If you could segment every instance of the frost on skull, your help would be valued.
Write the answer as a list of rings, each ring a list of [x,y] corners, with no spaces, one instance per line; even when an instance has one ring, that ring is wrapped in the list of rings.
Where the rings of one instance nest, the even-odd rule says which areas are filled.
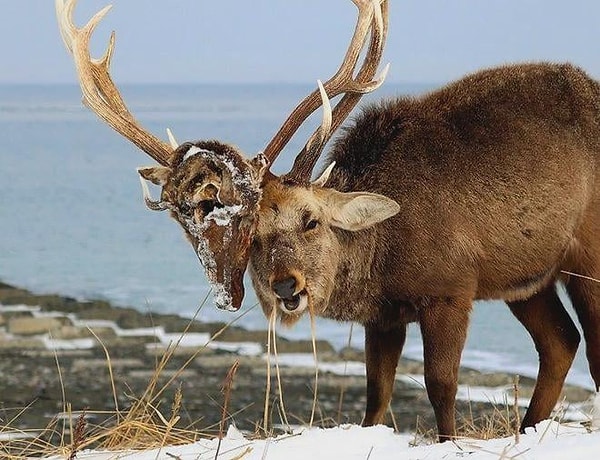
[[[232,147],[225,144],[207,142],[188,144],[183,151],[180,147],[181,159],[174,171],[175,177],[178,170],[182,171],[178,183],[183,184],[190,182],[189,177],[195,171],[208,171],[212,174],[209,185],[214,188],[212,206],[205,208],[206,214],[197,210],[202,209],[202,202],[195,199],[198,193],[193,190],[183,195],[188,199],[172,200],[169,208],[194,242],[196,254],[203,265],[214,295],[215,303],[218,308],[234,311],[239,309],[244,294],[243,277],[248,260],[249,248],[254,232],[259,200],[261,195],[260,185],[267,163],[260,153],[254,160],[246,160]],[[208,174],[198,174],[201,178],[195,188],[205,190]]]
[[[258,204],[261,197],[261,183],[268,164],[261,152],[253,160],[248,160],[233,146],[216,141],[185,142],[174,151],[170,165],[137,169],[142,178],[162,187],[160,201],[152,201],[146,184],[142,181],[145,202],[151,210],[168,210],[183,228],[204,268],[215,297],[216,304],[220,309],[236,310],[240,308],[244,293],[243,279],[248,261],[250,245],[254,234],[258,212]]]
[[[233,305],[233,295],[227,287],[232,285],[231,269],[226,265],[219,266],[215,252],[211,248],[209,242],[203,235],[212,223],[220,227],[225,227],[225,232],[221,244],[225,247],[231,244],[231,237],[232,235],[231,226],[234,216],[242,210],[240,205],[216,209],[206,216],[203,223],[199,225],[194,223],[190,223],[190,229],[197,238],[198,242],[196,249],[196,253],[205,270],[215,300],[215,304],[218,308],[233,311],[238,310]],[[223,282],[218,282],[220,269],[222,273]]]

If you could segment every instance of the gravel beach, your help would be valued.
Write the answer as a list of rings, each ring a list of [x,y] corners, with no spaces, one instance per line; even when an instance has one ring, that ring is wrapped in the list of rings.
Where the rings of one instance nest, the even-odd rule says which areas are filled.
[[[223,329],[224,324],[207,324],[173,315],[142,313],[130,308],[120,308],[100,300],[82,301],[58,295],[38,295],[0,282],[0,424],[16,429],[41,429],[60,416],[67,403],[71,411],[86,410],[91,424],[110,423],[116,408],[123,413],[137,399],[142,398],[168,345],[163,338],[179,336],[182,331],[187,330],[186,338],[174,352],[158,376],[158,387],[165,389],[152,404],[168,419],[176,393],[182,396],[178,425],[208,432],[217,432],[222,413],[224,379],[235,362],[239,363],[232,385],[228,407],[229,418],[241,429],[252,432],[263,422],[268,365],[265,358],[267,331],[249,331],[237,326],[227,327],[210,346],[189,345],[187,337],[211,337]],[[365,404],[365,376],[350,372],[321,370],[318,376],[316,426],[330,426],[341,423],[360,423]],[[304,424],[310,420],[315,382],[315,366],[286,364],[313,354],[311,342],[279,339],[277,349],[280,356],[289,356],[281,370],[283,402],[289,424]],[[423,430],[435,427],[433,412],[418,376],[422,376],[422,363],[401,358],[389,423],[395,423],[399,431],[413,431],[418,423]],[[363,361],[362,350],[336,350],[327,342],[320,339],[317,343],[318,362],[342,369]],[[461,369],[460,384],[475,387],[511,387],[515,376],[501,373],[483,373],[469,369]],[[470,419],[493,414],[494,406],[488,402],[458,401],[457,411]],[[274,427],[282,423],[275,369],[271,368],[270,419]],[[590,395],[590,391],[568,385],[564,391],[564,398],[571,403],[585,401]],[[520,377],[519,397],[531,395],[533,380]]]

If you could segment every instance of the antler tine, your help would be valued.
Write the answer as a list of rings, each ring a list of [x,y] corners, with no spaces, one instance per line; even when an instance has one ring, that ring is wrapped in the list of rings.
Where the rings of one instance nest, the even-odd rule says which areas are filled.
[[[306,144],[305,148],[308,150],[315,150],[322,149],[327,139],[329,131],[330,132],[333,121],[332,111],[330,101],[326,91],[321,81],[317,81],[323,108],[323,116],[321,125],[311,136]]]
[[[339,101],[333,113],[332,129],[325,133],[322,126],[311,136],[312,141],[317,136],[323,139],[317,143],[310,141],[312,155],[318,156],[331,135],[341,124],[343,120],[357,103],[362,95],[375,89],[381,84],[385,75],[385,70],[379,79],[372,81],[374,75],[380,61],[387,31],[387,20],[388,0],[352,0],[358,8],[359,12],[353,36],[343,61],[338,70],[323,86],[329,98],[345,93],[344,97]],[[293,111],[265,149],[264,154],[272,164],[282,150],[300,126],[321,104],[320,90],[316,90],[305,98]],[[371,39],[370,45],[361,68],[354,79],[353,75],[361,52],[370,32]],[[296,160],[302,162],[301,157],[306,156],[307,147],[305,147]],[[286,177],[297,177],[295,171],[291,171]]]
[[[313,170],[321,154],[324,147],[333,134],[340,126],[360,100],[363,95],[376,89],[383,83],[389,70],[389,63],[384,67],[379,76],[373,78],[382,56],[387,35],[388,17],[388,1],[384,0],[380,5],[379,0],[367,0],[374,5],[374,16],[372,26],[370,44],[363,63],[354,80],[347,81],[344,89],[345,93],[341,100],[336,105],[333,111],[333,119],[330,129],[323,138],[322,142],[318,145],[307,143],[297,156],[290,172],[285,175],[285,179],[294,182],[309,182]],[[313,133],[314,137],[318,132],[323,130],[323,125]]]
[[[56,0],[56,10],[61,35],[68,50],[73,56],[85,104],[116,131],[128,139],[159,163],[169,167],[172,150],[170,146],[142,128],[127,108],[125,103],[110,75],[110,62],[114,50],[115,36],[114,31],[111,35],[106,52],[100,59],[92,59],[89,50],[89,42],[94,30],[112,6],[107,6],[95,14],[84,27],[78,29],[73,23],[73,12],[77,0]]]

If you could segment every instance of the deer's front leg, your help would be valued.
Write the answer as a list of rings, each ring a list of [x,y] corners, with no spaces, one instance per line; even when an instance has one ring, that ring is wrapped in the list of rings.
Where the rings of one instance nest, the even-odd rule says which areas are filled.
[[[395,379],[395,375],[398,362],[406,337],[406,325],[401,326],[390,329],[383,329],[377,326],[365,326],[365,354],[367,377],[367,406],[362,425],[367,426],[383,423],[384,417],[391,400]]]
[[[444,441],[451,439],[456,435],[455,424],[455,401],[461,353],[465,342],[472,302],[464,300],[448,298],[450,299],[434,299],[427,305],[422,307],[419,312],[419,321],[423,339],[424,353],[424,368],[426,389],[435,414],[437,424],[439,440]]]

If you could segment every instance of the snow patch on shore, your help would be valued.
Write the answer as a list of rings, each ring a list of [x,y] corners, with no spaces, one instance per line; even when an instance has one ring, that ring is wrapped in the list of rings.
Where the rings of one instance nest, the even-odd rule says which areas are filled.
[[[233,427],[229,428],[227,434],[220,443],[218,439],[202,440],[192,444],[180,446],[171,446],[145,451],[122,451],[104,452],[84,451],[77,454],[79,460],[113,460],[125,458],[129,460],[154,460],[158,458],[170,458],[204,460],[214,459],[231,460],[242,458],[246,460],[284,460],[327,459],[340,458],[346,460],[389,460],[403,458],[415,460],[428,459],[465,459],[476,460],[506,458],[557,460],[572,458],[583,460],[596,459],[600,450],[600,431],[590,432],[582,426],[572,425],[562,425],[553,421],[543,421],[519,437],[518,441],[513,437],[485,441],[467,438],[439,444],[413,446],[415,439],[413,435],[397,434],[389,427],[379,426],[365,428],[354,425],[344,425],[331,429],[301,428],[292,434],[259,440],[249,440]],[[48,459],[58,460],[63,458],[55,456]]]

